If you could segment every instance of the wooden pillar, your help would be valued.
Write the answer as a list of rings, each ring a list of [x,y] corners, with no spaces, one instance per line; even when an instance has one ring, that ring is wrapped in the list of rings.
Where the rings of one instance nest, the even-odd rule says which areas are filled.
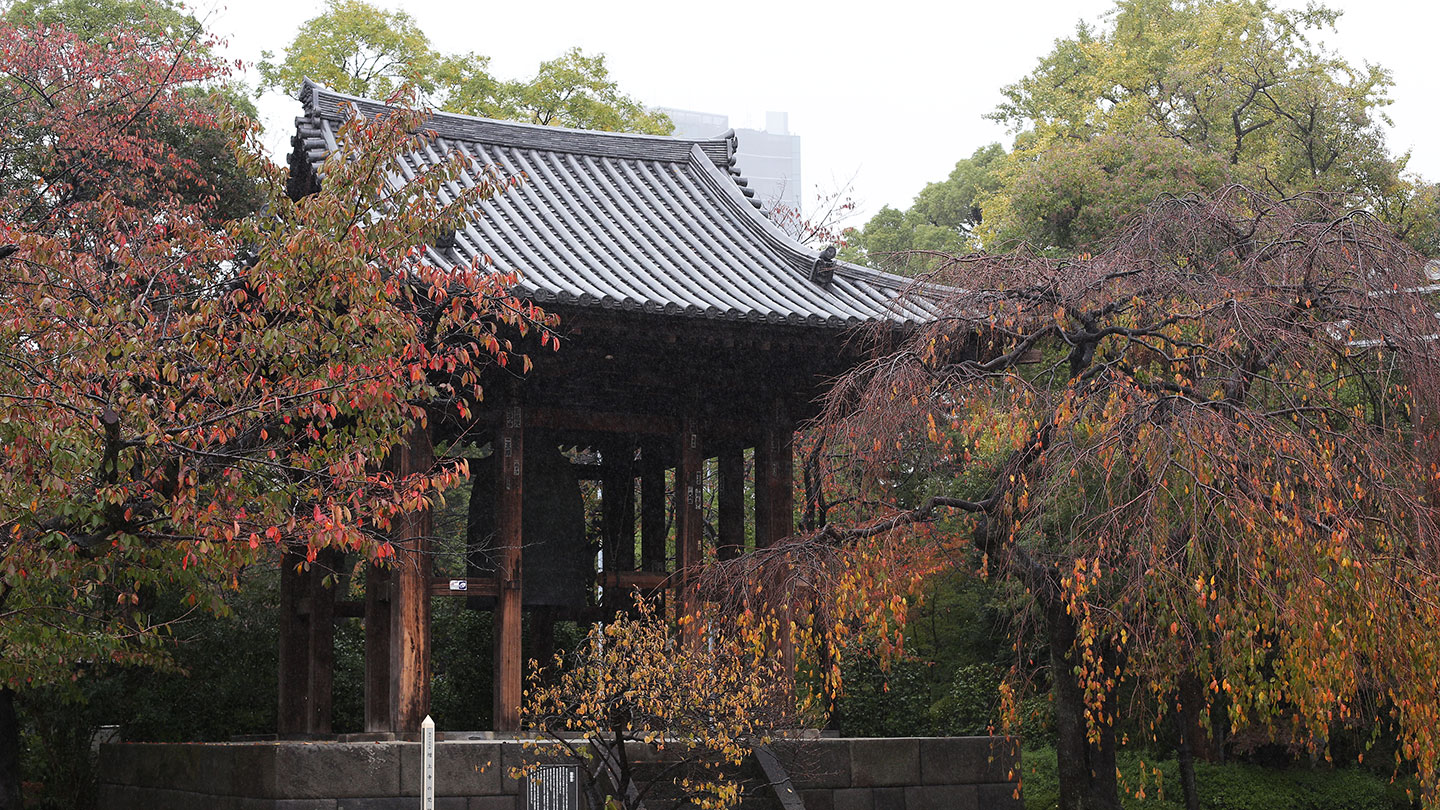
[[[756,448],[755,458],[756,547],[762,548],[774,545],[793,534],[793,426],[777,402],[774,419],[764,428],[762,437]],[[789,632],[792,615],[790,603],[783,595],[785,573],[777,574],[776,613],[775,618],[779,626],[779,652],[788,671],[793,671],[794,658],[793,641]]]
[[[392,571],[390,607],[392,614],[391,676],[395,731],[418,733],[430,707],[430,580],[434,571],[429,546],[432,524],[431,512],[426,509],[403,516],[395,527],[396,565]],[[415,427],[410,433],[405,446],[396,452],[396,477],[429,471],[435,462],[428,427]]]
[[[745,478],[743,448],[733,447],[721,451],[718,460],[718,541],[717,556],[723,560],[737,558],[745,547],[745,517],[744,512]]]
[[[392,732],[396,729],[392,707],[390,668],[392,632],[392,616],[390,604],[392,568],[371,564],[366,569],[364,616],[365,646],[364,669],[364,730],[369,733]]]
[[[389,539],[396,553],[388,568],[370,566],[366,584],[365,729],[370,732],[417,733],[430,707],[430,606],[429,583],[433,568],[429,545],[433,525],[429,509],[403,515],[393,522]],[[417,426],[410,431],[404,444],[393,451],[386,465],[396,479],[429,471],[435,462],[428,427]]]
[[[641,568],[646,571],[661,572],[667,570],[666,557],[666,496],[665,468],[660,449],[652,442],[646,442],[641,449]]]
[[[697,570],[701,562],[701,539],[703,528],[703,456],[698,429],[693,419],[687,417],[683,422],[678,451],[678,463],[676,475],[677,527],[677,569],[681,572],[678,616],[691,616],[698,607],[695,594]]]
[[[306,605],[309,588],[309,571],[296,570],[305,563],[305,552],[287,547],[281,558],[279,605],[278,716],[277,730],[281,737],[303,735],[309,732],[310,707],[309,702],[309,671],[310,615]]]
[[[502,427],[497,432],[493,455],[496,465],[496,527],[495,548],[498,592],[494,611],[493,724],[496,731],[519,731],[519,709],[522,697],[522,599],[523,413],[519,404],[511,404],[505,409]]]
[[[634,450],[633,442],[626,440],[603,445],[602,498],[605,566],[607,570],[631,571],[635,569]]]
[[[755,461],[755,477],[756,529],[757,547],[770,546],[793,534],[793,425],[778,415],[775,422],[767,426],[761,442],[756,446]]]
[[[280,586],[280,634],[277,732],[287,736],[328,735],[332,729],[331,716],[334,648],[334,590],[322,585],[323,576],[335,569],[339,555],[333,550],[320,551],[315,562],[306,565],[306,549],[302,546],[287,549],[282,556]]]
[[[309,590],[308,657],[309,661],[307,690],[309,695],[310,709],[307,720],[309,734],[328,735],[333,731],[332,719],[334,666],[335,588],[324,586],[323,577],[336,573],[342,567],[344,556],[334,548],[319,552],[316,563],[311,566]]]

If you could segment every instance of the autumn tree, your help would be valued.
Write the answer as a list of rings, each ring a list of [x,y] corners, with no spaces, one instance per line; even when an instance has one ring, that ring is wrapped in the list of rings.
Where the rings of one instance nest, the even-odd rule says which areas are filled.
[[[425,506],[466,472],[459,461],[402,477],[384,470],[386,454],[440,411],[460,409],[479,396],[478,373],[513,359],[505,335],[526,331],[544,315],[508,293],[509,278],[478,267],[436,264],[426,246],[436,233],[458,226],[475,201],[504,187],[497,176],[441,203],[435,190],[457,176],[460,159],[421,173],[408,195],[395,195],[393,162],[424,138],[422,114],[409,112],[347,123],[318,193],[295,202],[285,195],[286,172],[262,157],[254,128],[190,91],[224,77],[203,39],[113,29],[104,37],[84,37],[44,24],[0,26],[0,80],[8,94],[0,140],[0,547],[0,808],[20,807],[14,691],[74,681],[86,667],[165,664],[162,640],[175,618],[154,613],[152,596],[166,590],[198,610],[222,610],[238,569],[288,546],[313,561],[320,550],[334,547],[383,561],[394,556],[386,535],[394,519]],[[163,127],[224,132],[243,174],[265,202],[263,213],[227,222],[212,175],[160,133]]]
[[[527,743],[527,763],[516,776],[533,771],[545,759],[561,758],[583,766],[590,810],[608,807],[599,787],[610,785],[617,805],[634,810],[664,799],[712,810],[736,806],[742,797],[737,771],[756,745],[762,745],[793,716],[783,699],[788,676],[742,616],[728,616],[723,624],[700,626],[694,616],[684,620],[685,632],[676,632],[641,598],[634,615],[620,614],[613,621],[593,626],[578,648],[532,669],[521,715],[525,727],[542,735],[542,742]]]
[[[1256,728],[1324,754],[1330,729],[1388,718],[1398,731],[1401,756],[1418,774],[1428,807],[1436,802],[1440,707],[1433,686],[1440,613],[1430,596],[1440,584],[1440,540],[1431,503],[1437,478],[1435,392],[1440,360],[1422,260],[1369,215],[1309,197],[1280,201],[1235,186],[1216,195],[1162,198],[1103,252],[1066,261],[1019,254],[959,256],[916,291],[937,304],[936,318],[843,378],[829,398],[821,431],[842,465],[828,481],[859,469],[865,477],[787,557],[792,567],[821,549],[843,562],[880,537],[890,546],[951,555],[1032,605],[1016,624],[1017,659],[1005,692],[1011,711],[1033,681],[1029,639],[1043,640],[1057,726],[1062,808],[1118,808],[1115,756],[1119,718],[1152,735],[1171,726],[1200,746],[1213,719],[1234,728]],[[866,577],[883,583],[908,569],[876,567]]]
[[[521,80],[499,80],[488,71],[489,57],[473,54],[447,54],[437,51],[409,13],[379,9],[363,0],[329,0],[325,12],[303,24],[279,61],[270,51],[258,65],[263,87],[295,94],[307,78],[348,94],[384,100],[403,87],[416,88],[430,105],[450,112],[576,128],[667,134],[673,129],[668,117],[648,110],[639,102],[622,92],[607,70],[604,55],[588,55],[574,47],[558,58],[541,63],[534,77]]]

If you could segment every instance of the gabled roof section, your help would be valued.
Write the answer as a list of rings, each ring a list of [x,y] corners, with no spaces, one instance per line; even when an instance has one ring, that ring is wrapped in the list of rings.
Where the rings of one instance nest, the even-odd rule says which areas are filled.
[[[523,176],[523,183],[479,205],[474,220],[443,250],[431,250],[436,262],[469,261],[488,255],[496,266],[520,274],[517,292],[536,301],[716,319],[846,328],[869,322],[909,323],[928,319],[931,307],[913,293],[914,280],[826,259],[782,234],[761,212],[735,168],[733,133],[707,140],[587,131],[437,113],[426,125],[438,135],[435,147],[406,157],[399,169],[406,175],[456,149],[473,160],[476,167],[495,165],[504,177]],[[308,81],[300,94],[307,115],[296,119],[291,184],[297,194],[318,188],[321,162],[336,148],[335,134],[354,108],[368,116],[386,110],[380,102],[339,94]],[[831,274],[827,284],[812,279],[813,272],[818,263]]]

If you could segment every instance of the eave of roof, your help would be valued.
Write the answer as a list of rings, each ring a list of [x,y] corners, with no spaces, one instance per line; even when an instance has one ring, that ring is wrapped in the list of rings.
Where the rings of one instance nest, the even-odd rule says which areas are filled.
[[[487,255],[499,266],[520,272],[519,291],[540,303],[553,302],[718,319],[838,327],[883,321],[898,325],[928,320],[934,307],[916,292],[914,280],[834,261],[832,282],[823,285],[809,279],[820,254],[789,239],[764,216],[734,170],[734,135],[702,140],[566,129],[437,112],[427,123],[438,142],[400,162],[405,176],[457,149],[477,166],[495,165],[505,176],[524,176],[526,182],[479,205],[476,218],[456,237],[453,249],[431,251],[438,263],[468,262]],[[383,103],[336,93],[307,81],[301,96],[308,114],[298,119],[292,172],[307,166],[318,176],[323,159],[338,148],[334,136],[353,108],[368,116],[384,112]]]

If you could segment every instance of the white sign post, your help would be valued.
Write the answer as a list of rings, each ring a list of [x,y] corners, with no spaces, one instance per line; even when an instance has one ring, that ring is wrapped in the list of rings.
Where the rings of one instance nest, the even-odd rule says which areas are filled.
[[[434,810],[435,806],[435,722],[427,715],[421,724],[422,734],[422,810]]]

